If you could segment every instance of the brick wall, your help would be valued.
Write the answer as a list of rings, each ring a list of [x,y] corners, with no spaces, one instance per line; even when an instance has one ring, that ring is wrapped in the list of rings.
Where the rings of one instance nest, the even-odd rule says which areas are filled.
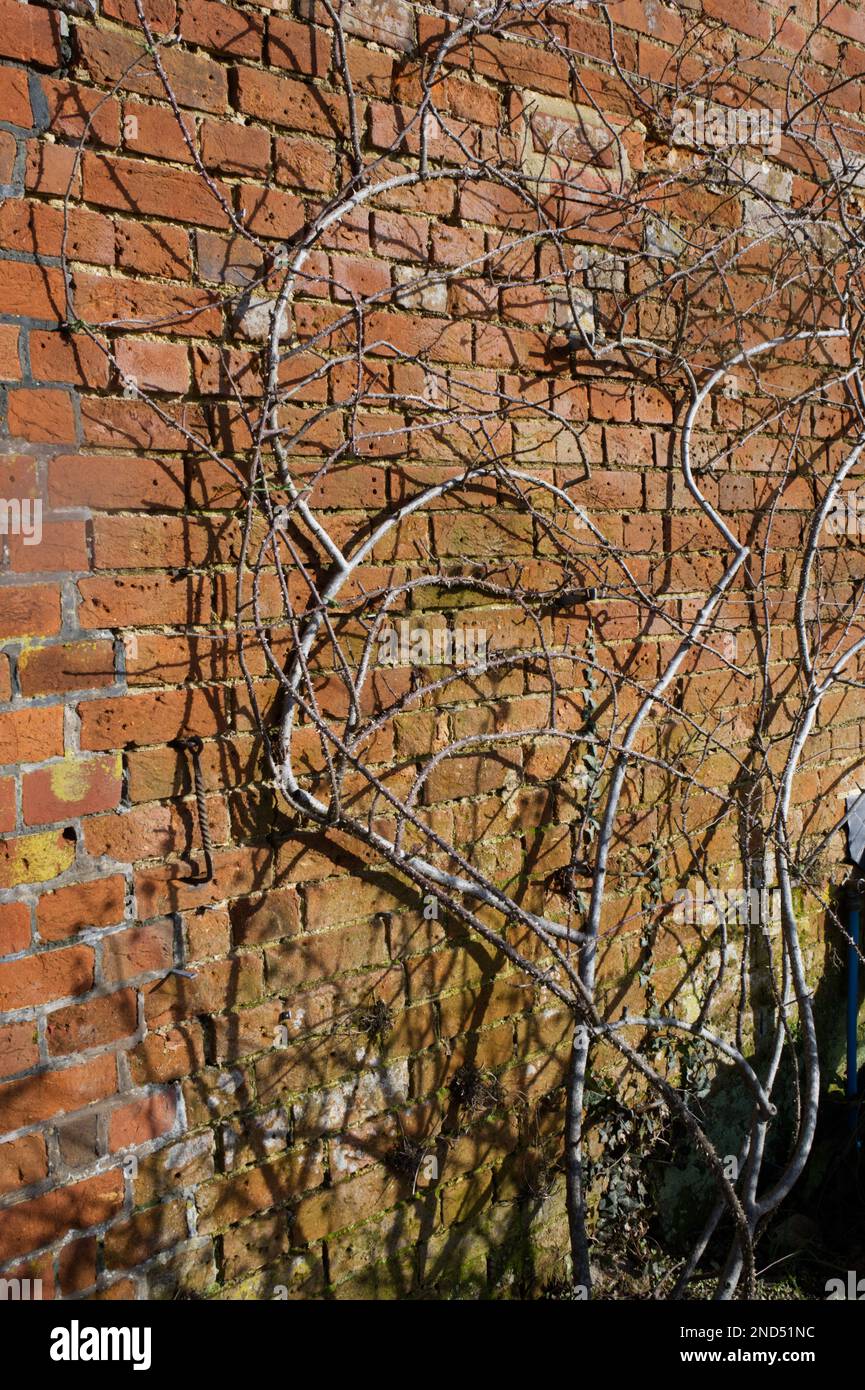
[[[42,544],[5,536],[0,607],[0,1128],[0,1271],[38,1275],[57,1296],[146,1297],[220,1290],[232,1296],[296,1295],[476,1291],[496,1286],[509,1259],[533,1287],[561,1272],[566,1236],[561,1178],[548,1172],[560,1127],[569,1017],[462,929],[425,917],[417,894],[368,864],[361,847],[276,817],[231,627],[238,516],[212,460],[189,448],[189,429],[229,456],[243,446],[216,343],[254,266],[231,228],[226,205],[267,245],[292,235],[346,167],[345,98],[334,78],[332,36],[324,6],[284,1],[146,0],[155,33],[178,35],[162,52],[178,103],[221,202],[198,175],[141,37],[133,0],[55,5],[0,0],[0,403],[2,495],[43,500]],[[492,276],[450,296],[388,305],[387,334],[397,343],[428,342],[429,355],[479,389],[492,377],[538,391],[581,422],[593,472],[584,495],[643,571],[661,553],[682,601],[720,562],[701,546],[700,517],[668,506],[669,402],[651,385],[569,374],[566,358],[549,360],[550,307]],[[310,269],[342,286],[306,296],[311,331],[351,299],[399,284],[404,266],[444,267],[487,247],[513,212],[503,189],[431,187],[376,202],[317,250]],[[574,808],[563,793],[540,838],[531,835],[551,758],[543,747],[494,766],[478,755],[442,766],[426,797],[463,845],[485,837],[507,878],[515,852],[532,837],[531,892],[568,861]],[[461,5],[353,0],[345,20],[365,151],[386,151],[418,92],[409,58]],[[528,36],[457,54],[447,80],[447,108],[482,142],[528,90],[554,103],[570,95],[566,65]],[[502,548],[485,498],[407,521],[378,565],[409,567],[426,548],[447,559]],[[432,477],[436,450],[409,462],[390,443],[319,499],[335,524],[358,525],[375,500],[397,500],[412,468]],[[644,76],[661,71],[695,8],[629,0],[615,7],[623,62]],[[857,697],[825,715],[799,801],[809,805],[858,759]],[[724,20],[725,42],[753,55],[779,26],[785,5],[704,0],[704,14]],[[531,725],[535,693],[510,681],[453,702],[454,729],[468,733],[488,714]],[[614,113],[627,98],[601,58],[602,20],[577,5],[569,22],[600,100]],[[842,3],[828,15],[820,61],[858,71],[865,53],[862,13]],[[663,778],[646,773],[629,808],[628,843],[646,850],[664,836]],[[202,866],[190,760],[175,740],[198,734],[216,869],[212,883],[187,882]],[[748,457],[717,482],[731,516],[753,510],[763,440],[752,440]],[[467,1119],[450,1084],[466,1062],[499,1080],[499,1104]],[[728,711],[749,697],[729,672],[702,668],[687,698]],[[433,729],[426,711],[399,721],[380,761],[424,753]],[[609,952],[604,987],[618,1003],[644,999],[626,943]],[[814,493],[809,482],[778,516],[782,549],[795,554]],[[258,350],[254,301],[228,331],[236,374]],[[515,436],[540,464],[566,464],[542,431],[515,418]],[[430,1138],[439,1173],[400,1171],[399,1152]],[[531,525],[514,515],[508,529],[508,558],[537,554]],[[370,1037],[358,1020],[372,997],[393,1010],[388,1031]],[[833,401],[807,422],[820,446],[843,422]],[[775,45],[790,55],[814,4],[802,3]],[[640,896],[611,890],[608,920],[628,918]],[[154,396],[160,413],[122,389],[116,363]],[[658,669],[666,637],[642,645],[643,676]],[[837,106],[858,120],[861,89],[840,88]],[[410,367],[388,366],[395,392],[414,390]],[[734,862],[738,847],[723,831],[714,852]],[[267,699],[268,675],[260,663],[251,674]],[[485,616],[503,631],[512,613]],[[616,647],[614,607],[605,639]]]

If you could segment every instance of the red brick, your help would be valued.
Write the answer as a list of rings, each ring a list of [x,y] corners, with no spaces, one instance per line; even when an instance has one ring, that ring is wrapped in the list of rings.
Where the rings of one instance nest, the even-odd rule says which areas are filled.
[[[222,696],[205,690],[171,691],[105,700],[89,701],[79,706],[81,721],[81,747],[94,751],[124,748],[128,745],[145,745],[163,743],[187,733],[197,732],[201,737],[217,732],[223,721],[219,711]]]
[[[143,0],[141,8],[151,29],[160,33],[165,33],[174,27],[177,15],[177,7],[174,0]],[[138,9],[135,0],[103,0],[103,13],[107,16],[138,28],[140,24]]]
[[[9,833],[15,829],[17,813],[16,808],[16,779],[12,777],[1,777],[0,782],[0,833]]]
[[[73,1241],[65,1245],[60,1252],[58,1264],[59,1281],[61,1292],[66,1295],[80,1292],[94,1285],[97,1279],[97,1253],[98,1243],[96,1238],[90,1237]]]
[[[19,1188],[28,1186],[45,1178],[48,1172],[47,1153],[43,1137],[38,1134],[30,1134],[13,1141],[0,1144],[0,1195],[4,1195]]]
[[[114,652],[112,643],[104,640],[89,642],[62,643],[50,646],[35,646],[24,649],[19,660],[19,675],[22,694],[28,697],[95,688],[112,684],[114,680]]]
[[[22,708],[0,714],[0,765],[35,762],[61,755],[63,751],[63,710],[58,707]]]
[[[122,771],[119,757],[111,758],[69,758],[25,774],[22,780],[22,798],[25,825],[43,825],[114,809],[119,805],[122,788]]]
[[[203,430],[203,421],[197,407],[181,403],[175,407],[169,405],[163,414],[157,414],[148,401],[117,398],[111,399],[85,397],[81,402],[82,432],[84,444],[94,447],[115,448],[132,447],[149,451],[176,451],[188,445],[187,429],[194,434]],[[172,424],[172,415],[177,422]]]
[[[1,325],[0,330],[0,379],[9,381],[20,380],[21,376],[21,369],[19,357],[19,328],[9,325]]]
[[[123,1199],[123,1178],[118,1168],[71,1186],[55,1190],[35,1199],[6,1208],[0,1232],[0,1260],[5,1261],[54,1242],[74,1230],[83,1230],[105,1222],[120,1209]]]
[[[260,956],[250,953],[240,953],[232,959],[199,963],[192,979],[172,975],[145,987],[145,1014],[149,1027],[160,1027],[191,1016],[217,1012],[224,1008],[227,996],[237,1007],[250,1003],[262,995],[262,965]],[[243,890],[239,884],[234,891]]]
[[[30,910],[25,903],[5,903],[0,906],[0,955],[11,955],[29,948],[31,939],[30,922]]]
[[[741,0],[732,14],[722,0],[704,0],[704,12],[708,15],[721,20],[732,28],[764,41],[769,40],[772,35],[772,22],[768,8],[764,8],[750,0]]]
[[[206,581],[198,577],[171,582],[161,575],[157,577],[135,575],[126,577],[87,577],[78,581],[81,600],[79,608],[79,622],[82,628],[133,627],[144,625],[186,624],[208,619],[209,613],[210,591]]]
[[[220,0],[183,0],[180,23],[181,36],[188,42],[226,54],[256,58],[260,58],[263,46],[264,24],[262,17],[248,11],[238,12]]]
[[[333,256],[332,265],[332,277],[334,281],[334,296],[339,300],[350,300],[355,296],[363,298],[389,289],[391,284],[390,266],[385,262],[368,257]]]
[[[564,57],[538,47],[486,35],[480,35],[473,46],[473,70],[497,81],[506,81],[518,86],[528,86],[532,89],[563,96],[567,95],[569,79],[569,67]],[[418,27],[423,31],[436,25],[436,21],[422,18]]]
[[[0,1025],[0,1077],[7,1077],[31,1069],[39,1060],[37,1029],[35,1021]],[[4,1123],[4,1130],[14,1127]]]
[[[169,1030],[163,1034],[151,1032],[138,1047],[129,1053],[130,1073],[135,1084],[163,1083],[188,1076],[198,1071],[204,1066],[205,1058],[204,1043],[201,1025],[195,1021],[189,1021]]]
[[[372,216],[373,242],[377,254],[401,260],[426,262],[430,224],[423,219],[396,213],[385,213],[376,211]]]
[[[49,68],[57,67],[61,61],[58,16],[51,11],[31,5],[23,5],[14,0],[0,0],[0,55],[17,61],[30,62]]]
[[[90,946],[74,946],[50,951],[43,951],[11,961],[0,962],[0,1011],[7,1011],[83,993],[92,988],[94,972],[94,953]]]
[[[257,897],[245,899],[232,905],[231,918],[233,930],[234,945],[248,945],[295,935],[300,929],[300,909],[297,891],[293,888],[275,890]]]
[[[183,470],[174,471],[169,463],[161,464],[144,459],[101,456],[56,456],[49,461],[49,496],[52,507],[91,507],[106,511],[145,510],[181,508],[184,504]]]
[[[184,117],[183,130],[170,106],[158,106],[128,101],[124,109],[123,136],[124,148],[140,154],[153,155],[160,159],[189,164],[194,160],[184,134],[184,129],[194,142],[195,130],[194,116]]]
[[[49,1053],[54,1056],[76,1053],[131,1037],[138,1031],[137,993],[131,989],[121,989],[111,994],[77,1005],[68,1006],[51,1012],[48,1016],[46,1032]]]
[[[114,231],[111,221],[103,215],[72,206],[65,220],[61,209],[27,199],[9,199],[0,206],[0,241],[7,249],[30,253],[37,251],[43,256],[61,254],[65,224],[67,255],[92,265],[111,266],[114,262]],[[57,311],[33,315],[30,308],[20,310],[23,315],[55,319],[63,316],[65,311],[55,293],[52,281],[46,279],[46,268],[35,268],[39,291]],[[18,295],[23,294],[22,276],[34,271],[34,266],[6,261],[4,265],[4,279],[0,284],[0,289],[6,290],[8,275],[18,277]]]
[[[6,65],[0,68],[0,108],[4,113],[4,118],[11,124],[28,129],[32,124],[32,117],[27,72]]]
[[[75,149],[71,146],[48,144],[41,140],[32,139],[26,142],[24,181],[25,189],[32,193],[63,198],[70,196],[77,199],[81,190],[80,162]]]
[[[197,173],[144,165],[141,161],[84,153],[84,197],[89,202],[123,211],[146,215],[155,215],[198,225],[219,227],[227,225],[227,216],[220,204]]]
[[[0,313],[11,316],[49,320],[60,320],[65,318],[65,300],[62,277],[58,269],[33,265],[21,262],[5,260],[3,264],[3,274],[0,280]],[[17,0],[12,1],[18,9]]]
[[[253,174],[266,172],[270,162],[271,137],[268,131],[260,127],[228,122],[205,121],[202,125],[201,136],[202,159],[208,167],[235,174]]]
[[[116,1060],[114,1054],[104,1054],[85,1063],[38,1073],[0,1085],[0,1129],[6,1132],[32,1125],[64,1113],[71,1113],[114,1094],[116,1090]]]
[[[22,535],[9,537],[9,569],[12,574],[23,574],[41,572],[66,572],[86,570],[89,566],[85,527],[82,521],[57,521],[43,520],[40,542],[36,546]]]
[[[116,99],[75,82],[45,77],[40,82],[45,97],[49,116],[48,128],[53,134],[78,142],[83,140],[108,145],[118,145],[120,133],[120,105]]]
[[[190,378],[187,348],[179,344],[124,338],[119,341],[116,348],[116,358],[121,371],[142,389],[179,393],[184,393],[188,389]]]
[[[322,89],[300,81],[290,80],[283,76],[240,65],[237,70],[237,104],[242,113],[291,129],[332,137],[345,129],[347,107],[345,97],[332,95]]]
[[[178,279],[187,279],[191,272],[190,232],[182,228],[159,224],[150,225],[126,220],[118,220],[116,235],[118,267],[149,275]]]
[[[76,306],[83,321],[95,324],[122,320],[129,328],[135,322],[141,331],[161,331],[181,336],[209,336],[219,333],[222,323],[221,314],[210,293],[197,288],[164,285],[116,276],[111,279],[103,275],[81,274],[76,277]],[[122,402],[128,408],[131,402]]]
[[[9,432],[12,437],[20,437],[33,442],[64,443],[75,441],[76,430],[71,398],[68,393],[60,390],[16,388],[9,391],[8,402],[8,422]]]
[[[109,86],[121,81],[126,90],[161,100],[165,100],[165,90],[158,75],[146,58],[143,39],[139,36],[90,26],[78,26],[76,33],[83,63],[95,81]],[[218,113],[225,111],[228,104],[228,84],[226,69],[204,55],[162,48],[162,62],[178,103],[183,107]]]
[[[855,40],[859,43],[865,43],[865,15],[857,8],[844,2],[838,3],[834,0],[819,0],[819,13],[821,21],[835,32]],[[752,32],[749,28],[746,32]]]
[[[110,1152],[145,1143],[169,1132],[174,1124],[176,1112],[176,1100],[172,1092],[156,1092],[114,1109],[110,1114],[108,1143]]]
[[[111,934],[103,941],[103,975],[107,982],[122,982],[146,974],[165,973],[172,968],[174,961],[174,924],[171,918]]]
[[[37,931],[44,941],[58,941],[73,935],[80,930],[115,925],[123,920],[125,907],[125,881],[122,876],[116,875],[106,878],[100,878],[58,889],[41,897],[37,906]]]
[[[335,166],[334,152],[327,145],[299,137],[277,136],[275,151],[275,175],[277,182],[294,186],[302,190],[329,191],[333,185]]]
[[[41,381],[60,382],[103,389],[108,384],[110,373],[109,360],[105,348],[85,334],[68,334],[33,330],[29,338],[31,366],[34,378]]]
[[[329,37],[307,24],[284,18],[280,15],[274,14],[269,18],[267,63],[271,66],[279,67],[321,78],[326,76],[330,66],[331,46]]]
[[[257,236],[287,239],[302,227],[305,221],[302,203],[292,194],[273,189],[263,189],[250,185],[244,185],[241,190],[240,209],[246,226]]]

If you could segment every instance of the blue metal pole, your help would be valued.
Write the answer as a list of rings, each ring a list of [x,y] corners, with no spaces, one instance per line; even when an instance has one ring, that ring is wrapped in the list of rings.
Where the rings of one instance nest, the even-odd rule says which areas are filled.
[[[850,940],[848,944],[847,999],[846,1097],[848,1110],[848,1125],[851,1131],[857,1129],[858,1119],[858,1018],[859,996],[859,961],[858,948],[860,940],[860,899],[858,887],[852,885],[848,897],[848,916],[847,929]]]

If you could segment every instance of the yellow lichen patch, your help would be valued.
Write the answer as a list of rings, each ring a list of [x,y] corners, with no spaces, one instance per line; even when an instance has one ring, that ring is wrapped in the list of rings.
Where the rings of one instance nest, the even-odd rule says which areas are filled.
[[[59,801],[73,803],[82,800],[89,790],[94,778],[104,775],[120,777],[120,755],[111,759],[87,760],[68,758],[49,766],[51,794]]]
[[[0,846],[0,888],[11,888],[22,884],[48,881],[56,877],[67,869],[75,859],[75,840],[65,838],[62,832],[51,831],[4,840]]]

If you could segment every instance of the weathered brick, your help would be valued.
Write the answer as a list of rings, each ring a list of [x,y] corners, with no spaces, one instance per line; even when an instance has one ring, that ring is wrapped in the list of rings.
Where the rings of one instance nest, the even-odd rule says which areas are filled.
[[[187,1234],[186,1210],[183,1201],[171,1201],[152,1207],[146,1211],[134,1213],[128,1220],[112,1225],[105,1237],[105,1261],[109,1268],[130,1268],[163,1251],[169,1249],[185,1239]]]
[[[0,1237],[0,1259],[7,1260],[49,1244],[73,1230],[84,1230],[108,1220],[119,1208],[122,1202],[123,1186],[121,1173],[115,1169],[70,1186],[60,1188],[27,1202],[20,1203],[6,1210]]]
[[[2,282],[0,280],[0,310],[3,314],[40,320],[61,320],[64,316],[64,298],[61,278],[57,269],[34,265],[19,261],[4,261]]]
[[[287,128],[321,136],[332,136],[344,126],[347,109],[345,97],[332,95],[323,89],[261,70],[240,65],[237,71],[237,101],[241,112]]]
[[[40,66],[51,68],[58,66],[61,60],[59,20],[57,15],[49,10],[18,4],[16,0],[0,0],[0,56],[22,62],[32,62]]]
[[[256,58],[261,56],[264,30],[263,16],[248,11],[239,12],[215,0],[184,0],[181,7],[180,31],[184,39],[194,44],[228,54]]]
[[[0,1088],[0,1120],[6,1132],[81,1109],[91,1103],[108,1097],[116,1091],[116,1061],[113,1054],[105,1054],[85,1063],[37,1073],[20,1079],[6,1082]]]
[[[27,1070],[37,1063],[39,1055],[37,1032],[35,1023],[0,1024],[0,1077],[8,1077]]]
[[[8,66],[0,67],[0,102],[9,122],[20,127],[29,128],[32,123],[32,113],[29,96],[29,90],[26,71]]]
[[[68,1006],[54,1011],[49,1015],[46,1031],[49,1054],[59,1056],[67,1055],[132,1037],[138,1031],[137,998],[135,991],[126,989],[77,1005]]]
[[[411,1184],[379,1167],[346,1182],[340,1183],[330,1189],[303,1198],[298,1206],[293,1227],[295,1238],[299,1241],[314,1241],[347,1227],[353,1226],[368,1217],[392,1206],[408,1195]]]
[[[25,774],[22,780],[22,800],[25,825],[48,824],[119,807],[122,788],[120,758],[114,757],[81,759],[69,758]]]
[[[176,1098],[171,1090],[149,1094],[127,1104],[119,1106],[112,1110],[109,1119],[108,1139],[109,1151],[113,1153],[120,1149],[142,1144],[168,1133],[174,1125],[176,1113]]]
[[[123,981],[154,972],[166,972],[172,968],[174,957],[174,925],[171,919],[132,927],[127,930],[110,934],[103,942],[103,974],[107,981]]]
[[[84,929],[99,928],[120,922],[124,916],[125,880],[117,875],[107,878],[100,878],[58,889],[41,897],[37,905],[36,919],[39,936],[46,941],[62,940]]]
[[[58,1274],[61,1291],[66,1295],[80,1292],[93,1286],[97,1279],[97,1238],[90,1237],[72,1241],[64,1246],[60,1253]]]
[[[190,378],[188,354],[184,346],[166,342],[156,342],[133,339],[123,339],[117,344],[116,355],[118,365],[126,380],[133,381],[141,390],[154,390],[179,394],[188,389]]]
[[[90,946],[76,946],[58,950],[43,951],[8,962],[0,962],[0,1010],[5,1011],[85,992],[92,987],[94,972],[94,953]]]
[[[296,889],[288,888],[273,891],[260,896],[242,899],[231,907],[231,916],[234,944],[247,945],[294,935],[300,930],[300,905]]]
[[[182,474],[175,472],[170,465],[137,458],[119,458],[102,455],[90,457],[80,455],[76,457],[61,456],[53,458],[49,465],[49,495],[52,505],[59,507],[93,507],[109,511],[169,509],[182,507],[184,498]]]
[[[0,1145],[0,1195],[4,1195],[21,1187],[29,1186],[45,1178],[48,1171],[47,1153],[44,1138],[38,1134],[31,1134]]]
[[[89,202],[121,211],[171,217],[196,225],[223,226],[227,224],[227,217],[219,202],[195,174],[151,168],[136,161],[85,153],[83,166],[84,178],[84,196]]]
[[[28,697],[65,693],[75,690],[87,690],[114,684],[114,646],[107,640],[86,642],[65,643],[25,648],[19,659],[19,671],[22,694]]]
[[[53,444],[74,442],[76,435],[76,427],[71,398],[68,393],[58,390],[22,388],[10,390],[8,398],[8,421],[10,435],[30,441]]]
[[[268,131],[260,127],[226,122],[205,121],[202,126],[201,139],[202,158],[207,166],[229,173],[250,175],[266,172],[270,161],[271,138]]]
[[[4,589],[4,604],[0,624],[0,638],[35,635],[50,636],[58,632],[60,627],[60,593],[58,585],[35,584],[28,586],[10,586]],[[36,720],[43,711],[21,711],[16,714],[23,726],[31,716]],[[0,732],[0,761],[12,761],[2,757],[2,745],[6,738],[16,736]],[[10,728],[12,723],[6,723],[6,729]],[[52,748],[55,740],[50,740]]]
[[[0,888],[15,888],[28,883],[47,882],[57,877],[69,868],[74,860],[76,851],[74,831],[52,831],[6,838],[0,842]]]
[[[324,1174],[322,1149],[314,1145],[240,1174],[215,1181],[200,1189],[198,1197],[199,1215],[199,1230],[210,1232],[233,1224],[259,1212],[283,1205],[303,1192],[319,1186]]]
[[[29,947],[31,939],[29,907],[24,903],[11,902],[0,905],[0,955],[10,955],[25,950]]]
[[[94,82],[111,86],[122,79],[127,90],[164,100],[165,92],[160,77],[145,57],[143,40],[136,35],[92,26],[83,26],[76,31],[83,61]],[[176,98],[181,106],[219,113],[226,110],[228,103],[228,83],[225,69],[208,57],[179,49],[163,51],[162,60]]]
[[[149,1026],[153,1027],[203,1013],[218,1012],[228,997],[235,1004],[249,1003],[259,997],[262,991],[262,974],[260,957],[245,953],[234,959],[208,963],[199,967],[192,980],[177,976],[169,976],[163,981],[145,988],[145,1013]]]

